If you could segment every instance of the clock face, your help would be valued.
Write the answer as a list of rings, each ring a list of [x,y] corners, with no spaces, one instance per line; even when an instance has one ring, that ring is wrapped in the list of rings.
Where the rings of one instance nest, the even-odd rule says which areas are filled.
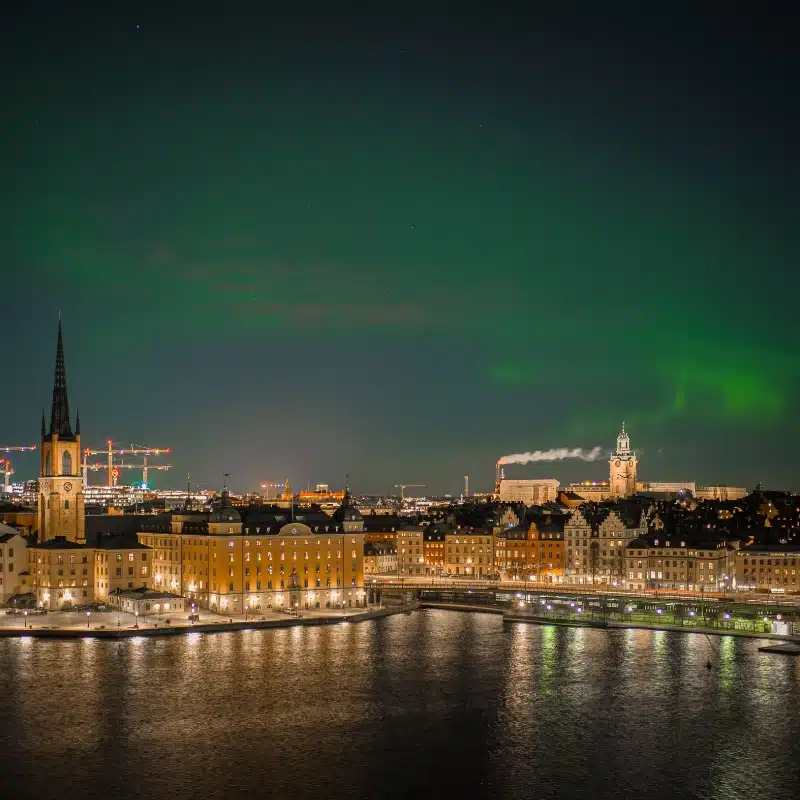
[[[66,482],[64,485],[64,490],[68,492],[71,491],[72,487],[72,485],[70,482]]]
[[[620,468],[621,462],[618,458],[616,461],[616,466]]]

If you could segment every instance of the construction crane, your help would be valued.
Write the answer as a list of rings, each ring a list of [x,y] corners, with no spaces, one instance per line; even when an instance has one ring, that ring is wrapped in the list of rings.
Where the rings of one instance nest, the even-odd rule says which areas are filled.
[[[115,486],[120,469],[142,469],[142,489],[148,489],[148,470],[157,470],[166,471],[172,469],[172,465],[148,465],[146,454],[141,464],[137,464],[117,463],[113,471],[114,486]]]
[[[171,448],[154,448],[138,445],[132,445],[128,448],[122,449],[115,449],[113,441],[107,440],[107,449],[101,450],[94,450],[88,448],[84,450],[84,481],[86,480],[87,474],[87,455],[107,455],[108,486],[116,485],[115,478],[119,476],[114,476],[114,467],[113,456],[117,455],[136,454],[144,456],[144,463],[138,467],[143,470],[143,482],[147,484],[147,475],[148,469],[155,469],[155,467],[147,464],[147,457],[171,452]]]
[[[401,502],[403,502],[405,498],[404,497],[404,492],[406,488],[427,488],[427,485],[421,484],[398,484],[393,488],[400,488],[401,492]]]
[[[7,493],[9,489],[9,478],[14,472],[9,459],[0,460],[1,467],[0,471],[3,475],[3,490]],[[37,450],[36,446],[0,446],[0,451],[5,452],[14,452],[33,451]]]

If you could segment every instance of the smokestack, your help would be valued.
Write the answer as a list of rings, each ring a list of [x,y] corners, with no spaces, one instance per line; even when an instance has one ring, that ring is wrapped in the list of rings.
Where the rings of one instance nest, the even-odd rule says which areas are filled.
[[[464,478],[465,484],[464,494],[465,498],[469,496],[469,476],[465,474]]]

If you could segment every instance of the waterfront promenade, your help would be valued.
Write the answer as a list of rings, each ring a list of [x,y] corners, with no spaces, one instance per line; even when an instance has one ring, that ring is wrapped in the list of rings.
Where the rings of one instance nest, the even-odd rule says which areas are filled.
[[[318,609],[302,612],[298,615],[279,612],[234,617],[201,611],[199,621],[189,621],[187,613],[142,618],[123,612],[94,612],[88,617],[84,611],[51,612],[43,615],[0,614],[0,637],[77,638],[121,639],[125,638],[179,635],[197,632],[201,633],[338,624],[344,622],[355,623],[400,613],[406,613],[419,607],[415,602],[411,604],[361,608],[350,608],[342,610]]]

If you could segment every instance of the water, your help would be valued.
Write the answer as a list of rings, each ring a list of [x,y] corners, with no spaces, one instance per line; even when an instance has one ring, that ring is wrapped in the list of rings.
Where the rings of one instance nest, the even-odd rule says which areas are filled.
[[[427,611],[358,624],[134,640],[124,642],[0,640],[0,797],[200,800],[241,796],[291,798],[491,797],[496,798],[734,798],[795,798],[800,768],[800,659],[759,653],[755,641],[647,631],[609,631],[505,625],[494,615]]]

